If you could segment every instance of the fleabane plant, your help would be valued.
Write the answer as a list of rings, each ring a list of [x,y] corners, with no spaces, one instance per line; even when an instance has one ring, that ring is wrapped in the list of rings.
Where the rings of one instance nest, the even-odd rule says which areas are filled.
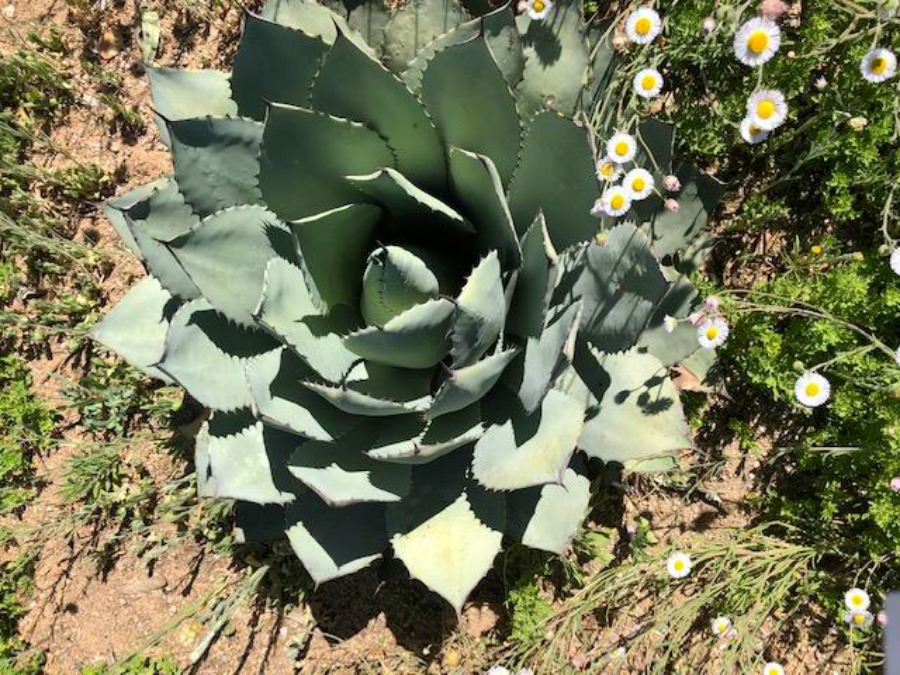
[[[668,334],[663,316],[688,317],[697,294],[683,275],[719,188],[689,167],[681,167],[681,207],[674,213],[653,196],[620,222],[589,215],[600,194],[591,135],[579,120],[601,96],[615,64],[608,44],[582,21],[581,5],[555,2],[541,21],[503,7],[476,18],[447,0],[417,0],[390,12],[378,1],[339,12],[311,2],[274,0],[258,15],[248,14],[232,73],[160,69],[150,71],[154,109],[174,161],[174,175],[113,200],[108,213],[125,243],[143,262],[149,273],[94,330],[92,336],[156,378],[177,383],[212,412],[196,440],[196,464],[201,495],[236,500],[237,529],[245,540],[287,539],[316,583],[360,570],[390,550],[415,577],[459,608],[507,540],[562,553],[587,513],[591,492],[588,457],[644,471],[672,467],[674,454],[690,445],[682,408],[667,369],[680,360],[700,373],[706,366],[690,324]],[[633,131],[641,145],[638,157],[658,178],[672,172],[672,130],[648,121]]]

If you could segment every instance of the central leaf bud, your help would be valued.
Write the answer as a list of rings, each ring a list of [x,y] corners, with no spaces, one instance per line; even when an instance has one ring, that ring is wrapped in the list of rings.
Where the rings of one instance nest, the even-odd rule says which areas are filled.
[[[369,256],[363,278],[361,309],[362,317],[368,325],[382,327],[393,318],[416,305],[438,297],[442,289],[439,265],[429,264],[434,256],[416,247],[406,248],[388,245],[377,248]]]

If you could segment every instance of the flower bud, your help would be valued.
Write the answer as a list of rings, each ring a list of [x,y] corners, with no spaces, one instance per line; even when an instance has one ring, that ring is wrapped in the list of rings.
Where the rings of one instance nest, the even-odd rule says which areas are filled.
[[[674,175],[668,175],[664,177],[663,184],[666,190],[670,192],[677,192],[682,188],[681,183],[678,177]]]
[[[674,213],[678,212],[680,207],[679,203],[675,200],[670,198],[665,200],[664,205],[667,210]]]

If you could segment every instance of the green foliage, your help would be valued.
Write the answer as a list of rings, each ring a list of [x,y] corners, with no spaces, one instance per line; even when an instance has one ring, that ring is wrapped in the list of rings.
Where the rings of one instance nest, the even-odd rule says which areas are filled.
[[[108,666],[98,665],[86,666],[81,669],[80,675],[179,675],[182,671],[170,656],[154,657],[146,657],[138,655],[123,662]]]
[[[738,371],[760,394],[793,409],[794,426],[786,443],[794,452],[795,464],[786,472],[784,489],[767,495],[766,505],[773,517],[801,524],[810,541],[822,541],[846,558],[846,565],[900,553],[900,494],[889,489],[890,478],[900,475],[900,406],[897,395],[900,378],[900,366],[841,321],[861,327],[874,336],[893,343],[900,306],[900,287],[882,256],[874,252],[866,256],[841,256],[836,253],[826,259],[799,255],[806,268],[780,277],[751,296],[762,310],[737,320],[726,354]],[[799,371],[827,361],[834,361],[825,371],[834,388],[829,405],[807,414],[793,402],[793,384]],[[771,307],[812,308],[822,318],[765,312]]]
[[[46,404],[33,393],[30,373],[20,359],[14,355],[0,356],[0,514],[16,509],[27,501],[31,477],[33,472],[32,461],[35,454],[45,454],[52,447],[55,422],[55,416]]]
[[[314,2],[270,1],[259,16],[249,15],[230,79],[219,72],[150,69],[151,88],[163,138],[173,152],[174,175],[110,201],[108,215],[124,241],[151,272],[92,330],[93,337],[151,376],[179,384],[213,413],[197,439],[196,458],[200,494],[236,500],[238,533],[246,541],[287,538],[317,584],[357,570],[381,556],[388,544],[413,576],[446,598],[457,611],[500,551],[504,535],[539,550],[566,551],[588,509],[592,488],[581,454],[645,471],[669,469],[678,450],[691,445],[678,393],[665,370],[698,350],[695,339],[672,348],[659,338],[664,312],[686,316],[696,299],[692,284],[658,262],[665,255],[676,256],[697,239],[722,190],[715,181],[683,166],[683,212],[667,211],[659,200],[646,200],[637,223],[598,222],[590,213],[599,195],[592,138],[577,117],[601,94],[612,52],[591,67],[589,36],[576,1],[558,2],[550,31],[518,21],[507,5],[474,20],[438,0],[409,3],[392,12],[381,32]],[[69,393],[90,428],[120,431],[122,393],[106,387],[97,401]],[[649,148],[641,159],[665,173],[671,163],[672,128],[651,120],[634,129]],[[118,477],[111,457],[85,458],[74,483],[78,494]],[[602,244],[595,239],[600,226],[611,230]]]

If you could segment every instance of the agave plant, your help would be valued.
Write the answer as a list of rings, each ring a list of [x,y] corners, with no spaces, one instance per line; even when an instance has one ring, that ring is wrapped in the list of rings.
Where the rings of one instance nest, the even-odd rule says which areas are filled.
[[[248,14],[232,72],[155,69],[149,73],[161,137],[173,152],[174,175],[115,199],[107,209],[112,223],[149,273],[93,330],[93,337],[157,379],[177,383],[212,413],[197,438],[196,463],[201,494],[236,500],[237,529],[247,541],[286,538],[316,583],[357,571],[391,550],[410,572],[458,610],[501,550],[503,539],[562,553],[586,516],[591,495],[590,457],[639,470],[664,469],[691,443],[669,366],[690,358],[702,370],[693,328],[662,331],[663,315],[687,316],[697,293],[683,275],[719,187],[690,167],[675,168],[684,184],[677,214],[650,198],[622,222],[599,221],[589,214],[600,192],[588,119],[610,78],[615,58],[601,34],[584,25],[578,2],[559,2],[545,21],[531,21],[505,6],[475,17],[452,0],[415,0],[389,11],[377,0],[333,8],[305,0],[272,0],[260,15]],[[659,173],[672,172],[672,129],[651,120],[640,125],[641,159]]]

